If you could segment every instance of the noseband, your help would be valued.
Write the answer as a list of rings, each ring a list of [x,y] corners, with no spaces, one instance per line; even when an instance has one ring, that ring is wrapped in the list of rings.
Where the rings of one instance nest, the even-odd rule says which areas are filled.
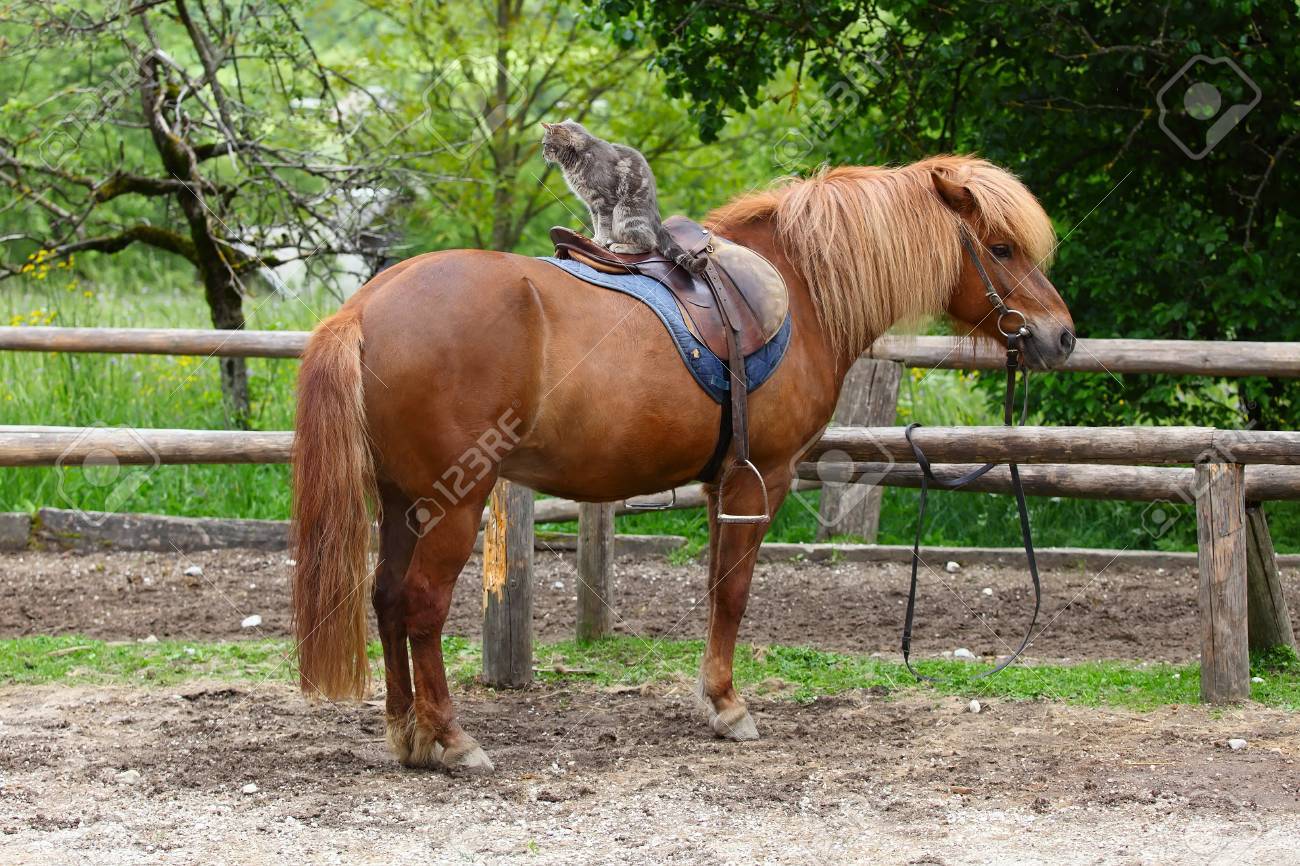
[[[1027,414],[1028,396],[1028,369],[1021,366],[1022,340],[1031,334],[1024,314],[1008,305],[984,267],[966,227],[962,225],[959,235],[962,244],[984,285],[986,296],[998,317],[996,325],[1006,341],[1006,387],[1003,407],[1004,425],[1017,425],[1014,415],[1017,370],[1024,369],[1024,397],[1019,424],[1023,425]],[[988,463],[952,481],[937,479],[920,447],[913,439],[913,433],[920,423],[907,425],[905,436],[922,471],[918,515],[912,557],[911,579],[902,638],[902,656],[907,669],[920,680],[939,682],[937,678],[922,674],[915,669],[910,660],[911,642],[921,560],[919,551],[924,528],[929,485],[947,489],[957,489],[982,476],[999,464]],[[1035,602],[1030,624],[1018,648],[994,668],[973,678],[981,679],[1001,671],[1013,663],[1030,644],[1041,605],[1041,584],[1033,545],[1026,501],[1017,465],[1007,463],[1017,505],[1023,544],[1033,585]],[[1013,329],[1004,326],[1016,316],[1021,323]]]

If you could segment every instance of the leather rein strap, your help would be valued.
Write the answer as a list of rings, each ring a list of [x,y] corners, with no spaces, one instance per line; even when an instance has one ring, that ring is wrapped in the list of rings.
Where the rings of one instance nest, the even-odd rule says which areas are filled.
[[[1028,369],[1021,366],[1023,338],[1030,334],[1023,313],[1008,306],[985,269],[964,225],[960,233],[961,241],[985,286],[986,294],[998,315],[997,327],[1007,341],[1007,375],[1003,409],[1003,421],[1006,426],[1016,426],[1015,410],[1016,373],[1023,368],[1024,398],[1019,424],[1024,425],[1028,403]],[[941,680],[918,672],[911,663],[910,654],[918,585],[918,574],[921,563],[920,552],[930,484],[945,489],[957,489],[982,476],[999,464],[988,463],[954,480],[945,481],[933,475],[930,463],[912,436],[919,423],[912,423],[905,429],[905,436],[922,471],[919,507],[913,551],[910,584],[902,637],[902,656],[908,671],[921,681],[937,682]],[[1007,462],[1013,490],[1016,499],[1023,544],[1034,591],[1034,608],[1029,626],[1017,649],[995,667],[973,678],[981,679],[1004,670],[1019,657],[1033,639],[1033,632],[1041,607],[1041,583],[1033,545],[1026,500],[1016,463]],[[1012,316],[1018,316],[1021,324],[1013,330],[1004,329],[1003,322]]]

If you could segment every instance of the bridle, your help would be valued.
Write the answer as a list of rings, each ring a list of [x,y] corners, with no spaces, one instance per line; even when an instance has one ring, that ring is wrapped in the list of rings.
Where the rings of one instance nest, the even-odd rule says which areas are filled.
[[[1029,369],[1022,367],[1022,340],[1031,334],[1024,313],[1009,306],[985,268],[967,228],[963,223],[960,228],[960,240],[984,285],[986,296],[997,315],[997,328],[1006,340],[1006,386],[1003,407],[1004,424],[1010,426],[1023,425],[1027,414]],[[902,637],[902,656],[907,669],[920,680],[939,682],[937,678],[922,674],[915,669],[910,660],[911,643],[920,565],[920,547],[924,526],[929,488],[931,484],[944,489],[957,489],[982,476],[999,464],[988,463],[954,480],[945,481],[936,477],[919,445],[913,439],[913,433],[920,423],[907,425],[905,436],[922,471],[918,516],[912,556],[911,578]],[[1026,501],[1016,463],[1007,462],[1012,488],[1016,498],[1023,544],[1034,589],[1034,608],[1029,627],[1017,649],[994,668],[975,677],[981,679],[1001,671],[1013,663],[1030,644],[1041,606],[1041,584],[1033,545]],[[1019,423],[1015,419],[1016,372],[1023,369],[1024,398]],[[1003,325],[1017,317],[1021,323],[1013,329]]]

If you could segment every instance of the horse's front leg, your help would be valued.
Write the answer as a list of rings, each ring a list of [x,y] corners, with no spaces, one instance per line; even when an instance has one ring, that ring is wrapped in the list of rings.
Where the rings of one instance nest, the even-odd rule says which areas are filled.
[[[734,651],[740,623],[746,609],[752,576],[759,548],[769,524],[722,524],[718,523],[719,500],[717,488],[711,485],[708,489],[710,540],[708,637],[699,682],[700,696],[710,714],[710,726],[720,736],[735,740],[749,740],[758,738],[758,729],[733,684]],[[732,512],[755,513],[762,509],[762,496],[755,483],[740,475],[735,490],[729,489],[727,507]],[[773,517],[788,492],[791,477],[786,469],[765,475],[769,503],[769,518]]]

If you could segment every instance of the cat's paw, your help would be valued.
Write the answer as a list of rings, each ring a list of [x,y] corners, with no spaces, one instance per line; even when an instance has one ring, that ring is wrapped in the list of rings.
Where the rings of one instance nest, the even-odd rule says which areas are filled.
[[[611,252],[623,254],[639,254],[649,252],[649,248],[633,244],[619,243],[611,243],[606,246]]]
[[[676,258],[677,264],[693,274],[700,275],[707,269],[707,259],[704,255],[694,256],[688,254],[684,254]]]

